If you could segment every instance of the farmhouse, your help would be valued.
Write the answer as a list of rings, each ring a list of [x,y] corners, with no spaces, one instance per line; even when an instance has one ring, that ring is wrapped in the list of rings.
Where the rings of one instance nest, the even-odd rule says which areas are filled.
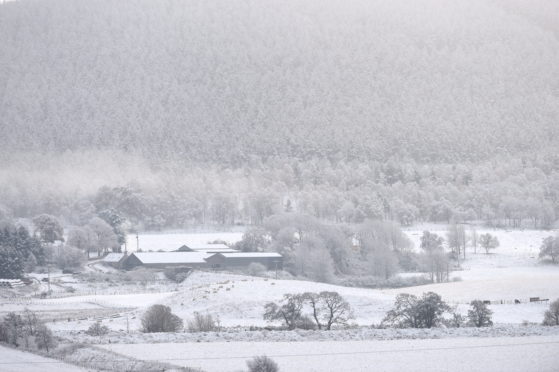
[[[133,269],[134,267],[141,266],[149,268],[158,268],[162,269],[170,267],[182,266],[194,268],[206,267],[207,265],[205,258],[209,258],[210,254],[202,252],[134,252],[127,257],[122,263],[122,267],[127,270]]]
[[[216,253],[234,253],[239,251],[234,249],[233,249],[224,244],[185,244],[180,247],[177,251],[184,252],[195,252]]]
[[[246,267],[253,263],[259,263],[271,270],[282,269],[283,265],[283,256],[277,253],[267,252],[251,252],[249,253],[217,253],[212,255],[206,259],[208,266],[215,269],[226,268],[233,268]]]
[[[102,262],[107,265],[117,268],[120,268],[126,256],[124,253],[109,253],[103,258]]]

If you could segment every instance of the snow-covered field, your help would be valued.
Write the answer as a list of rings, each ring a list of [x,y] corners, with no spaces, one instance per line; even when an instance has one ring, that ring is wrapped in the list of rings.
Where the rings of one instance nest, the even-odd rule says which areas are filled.
[[[395,296],[400,293],[420,294],[429,291],[437,292],[449,303],[465,314],[469,302],[475,299],[491,300],[495,323],[505,324],[527,322],[540,323],[548,303],[527,303],[530,297],[548,298],[552,300],[559,297],[559,266],[540,264],[537,259],[537,252],[542,239],[553,233],[548,231],[517,230],[513,231],[479,229],[478,234],[489,232],[497,236],[502,244],[491,254],[487,255],[480,250],[475,255],[470,247],[466,259],[462,264],[463,270],[452,272],[451,277],[460,277],[459,281],[405,288],[380,290],[360,288],[351,288],[299,280],[275,280],[223,273],[195,272],[180,286],[160,286],[160,292],[110,295],[111,287],[97,295],[79,295],[87,284],[72,284],[79,289],[75,296],[59,299],[35,299],[26,305],[32,309],[45,311],[110,308],[118,309],[135,308],[128,316],[128,326],[133,330],[140,329],[140,317],[146,307],[155,303],[170,305],[174,312],[184,319],[190,318],[195,311],[218,315],[223,326],[263,326],[267,324],[262,318],[264,304],[270,301],[278,301],[285,293],[316,292],[326,290],[339,292],[351,305],[355,314],[354,323],[363,326],[380,322],[393,303]],[[157,247],[174,246],[193,240],[193,236],[198,236],[199,242],[206,242],[214,239],[227,237],[239,239],[242,233],[223,233],[207,234],[192,233],[188,234],[157,234],[145,235],[144,241],[151,239]],[[445,227],[434,225],[405,230],[416,245],[422,232],[425,228],[445,236]],[[61,330],[74,329],[85,330],[94,319],[92,317],[86,321],[57,323],[54,327]],[[107,318],[107,325],[114,330],[126,329],[125,316],[119,318]],[[16,310],[25,304],[0,304],[0,311]],[[521,300],[522,304],[513,304],[515,299]]]
[[[0,371],[5,372],[42,372],[46,371],[69,372],[87,372],[87,370],[53,359],[43,357],[33,354],[1,346],[0,347]]]
[[[127,247],[129,251],[134,251],[138,250],[138,242],[140,249],[146,251],[156,251],[160,250],[167,251],[171,251],[176,250],[184,244],[188,245],[205,244],[218,240],[226,242],[228,244],[234,244],[242,239],[243,232],[195,232],[191,233],[140,233],[137,239],[135,234],[129,234],[127,237],[128,246]]]
[[[355,372],[359,371],[400,372],[424,371],[437,372],[488,372],[525,372],[529,371],[548,372],[556,372],[559,365],[559,336],[542,337],[502,338],[466,338],[417,340],[369,341],[242,342],[142,344],[119,344],[103,345],[106,349],[132,357],[147,360],[156,360],[180,366],[200,368],[208,372],[233,372],[246,370],[246,361],[257,355],[267,355],[277,362],[281,371],[316,372]]]
[[[371,370],[390,371],[410,370],[409,365],[422,366],[417,370],[452,371],[554,371],[559,362],[556,353],[549,353],[550,348],[557,350],[559,329],[532,325],[522,326],[523,322],[540,323],[549,303],[529,303],[529,297],[559,299],[559,266],[539,263],[537,256],[541,240],[554,233],[546,231],[511,231],[478,229],[478,234],[489,232],[499,238],[501,246],[488,255],[480,250],[476,253],[469,247],[462,269],[452,272],[452,282],[397,289],[373,289],[345,287],[301,280],[280,280],[225,273],[196,271],[179,285],[163,280],[157,275],[152,283],[136,283],[132,278],[119,282],[123,274],[99,272],[98,264],[91,264],[84,277],[52,273],[59,298],[17,298],[0,298],[0,313],[28,308],[53,321],[49,325],[59,337],[67,338],[67,342],[107,344],[112,338],[111,350],[135,357],[145,358],[146,343],[159,343],[149,346],[149,357],[173,364],[203,367],[207,371],[238,371],[244,369],[245,360],[255,355],[264,354],[274,356],[284,371],[367,371]],[[470,301],[476,299],[491,300],[495,327],[482,330],[467,328],[443,330],[378,330],[367,327],[381,321],[399,293],[421,294],[428,291],[436,292],[465,315]],[[337,291],[350,303],[356,316],[351,322],[359,328],[329,332],[297,331],[289,332],[247,331],[246,327],[268,325],[262,318],[266,302],[279,301],[285,293],[300,293],[307,291]],[[223,332],[200,334],[140,334],[141,318],[147,307],[156,303],[166,304],[186,322],[197,311],[218,316],[222,326],[233,327]],[[205,243],[217,239],[233,242],[240,240],[242,233],[145,234],[139,238],[142,249],[175,249],[182,244]],[[99,318],[112,332],[102,339],[84,335],[84,331]],[[445,237],[445,228],[437,225],[405,230],[417,247],[422,231],[428,229]],[[475,361],[475,365],[462,366],[459,358]],[[111,279],[97,281],[96,275]],[[76,293],[65,291],[70,285]],[[513,304],[517,298],[522,304]]]

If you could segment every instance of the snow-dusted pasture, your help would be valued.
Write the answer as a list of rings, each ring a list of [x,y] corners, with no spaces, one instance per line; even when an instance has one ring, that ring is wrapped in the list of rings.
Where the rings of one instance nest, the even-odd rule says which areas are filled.
[[[364,326],[380,322],[393,303],[395,296],[400,293],[421,294],[430,290],[441,294],[444,299],[465,314],[470,300],[479,299],[502,303],[492,305],[494,323],[503,324],[529,322],[540,323],[548,303],[527,303],[530,297],[548,298],[552,300],[559,297],[559,267],[538,263],[537,254],[541,240],[554,232],[527,230],[523,231],[487,230],[479,229],[478,234],[489,232],[499,237],[501,246],[488,255],[480,250],[475,254],[469,247],[466,261],[461,263],[462,270],[454,271],[450,276],[461,280],[444,283],[394,289],[378,289],[352,288],[300,280],[276,280],[224,273],[206,272],[195,272],[181,285],[158,285],[156,293],[142,293],[140,285],[130,294],[110,294],[114,289],[110,287],[99,291],[97,295],[78,295],[85,292],[88,284],[84,283],[71,284],[79,290],[73,296],[62,299],[35,299],[28,305],[32,309],[46,311],[81,309],[102,309],[113,308],[115,312],[129,311],[128,326],[133,330],[139,329],[141,315],[147,307],[155,303],[170,305],[173,311],[184,319],[190,318],[195,311],[218,315],[223,326],[263,326],[267,324],[262,317],[264,305],[268,302],[280,300],[284,294],[326,290],[339,292],[352,306],[355,316],[353,323]],[[233,234],[240,238],[240,233],[194,234],[147,234],[157,247],[175,247],[178,243],[183,244],[194,236],[198,236],[201,243]],[[407,234],[417,247],[421,233],[425,228],[445,236],[445,226],[434,225],[405,230]],[[86,321],[59,322],[53,326],[57,329],[86,329],[94,319],[90,318]],[[125,316],[117,318],[107,318],[107,325],[114,330],[126,329]],[[16,310],[25,304],[4,303],[0,307],[0,311]],[[123,284],[122,290],[132,290],[129,284]],[[522,304],[513,304],[515,299],[521,300]]]
[[[0,346],[0,371],[5,372],[43,372],[48,370],[60,372],[87,372],[87,370],[53,359],[40,356],[34,354]]]
[[[233,372],[246,370],[246,361],[257,355],[268,355],[276,361],[282,371],[315,372],[355,372],[359,371],[406,372],[420,371],[443,372],[482,372],[525,372],[529,371],[548,372],[556,372],[559,365],[559,336],[542,337],[500,338],[457,338],[451,339],[372,341],[243,342],[135,344],[114,344],[101,346],[111,351],[144,360],[157,360],[176,365],[200,368],[208,372]]]

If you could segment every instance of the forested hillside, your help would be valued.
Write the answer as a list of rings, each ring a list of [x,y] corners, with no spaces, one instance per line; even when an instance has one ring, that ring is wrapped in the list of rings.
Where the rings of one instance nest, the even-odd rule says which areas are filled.
[[[265,215],[293,208],[335,221],[358,221],[368,217],[394,218],[406,224],[419,220],[478,219],[532,220],[535,225],[552,223],[559,209],[555,188],[559,183],[556,150],[559,140],[559,31],[555,1],[453,0],[392,1],[382,0],[289,0],[277,1],[231,0],[204,1],[190,0],[23,0],[0,4],[0,205],[18,217],[46,211],[70,218],[75,205],[85,200],[97,208],[122,208],[119,204],[96,206],[100,186],[123,187],[139,197],[141,208],[122,213],[148,227],[183,226],[188,223],[261,221]]]

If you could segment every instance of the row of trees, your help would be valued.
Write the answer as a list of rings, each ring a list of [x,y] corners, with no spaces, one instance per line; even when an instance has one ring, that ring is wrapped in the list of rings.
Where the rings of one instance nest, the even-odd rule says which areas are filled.
[[[25,225],[6,218],[0,220],[0,278],[21,278],[24,272],[31,272],[37,265],[42,266],[52,262],[62,269],[81,267],[92,251],[96,252],[98,257],[109,250],[120,251],[119,236],[115,231],[120,228],[121,222],[117,220],[112,220],[109,212],[100,215],[113,223],[113,227],[101,217],[93,217],[86,225],[70,227],[66,233],[62,223],[57,217],[45,214],[36,216],[31,220],[32,232]]]
[[[492,312],[483,301],[477,300],[472,301],[469,308],[466,319],[459,313],[442,300],[441,296],[433,292],[428,292],[419,297],[408,294],[400,294],[396,297],[394,308],[388,312],[380,325],[384,327],[411,328],[432,328],[442,324],[454,327],[459,327],[466,325],[477,327],[484,327],[493,325],[491,318]]]
[[[555,161],[551,159],[526,161],[517,160],[500,168],[500,160],[465,170],[463,166],[437,165],[420,165],[408,160],[393,160],[386,163],[333,162],[322,158],[306,162],[278,158],[226,170],[219,166],[189,167],[172,166],[164,172],[160,170],[142,169],[146,174],[151,174],[155,184],[130,183],[124,186],[103,186],[80,193],[66,185],[36,194],[27,189],[26,180],[18,180],[25,186],[0,188],[1,212],[16,217],[29,217],[43,213],[59,216],[66,225],[82,226],[98,215],[112,226],[119,237],[118,220],[127,228],[154,230],[204,224],[234,225],[261,225],[268,216],[284,212],[295,212],[311,215],[326,222],[358,224],[368,219],[394,220],[405,226],[424,221],[448,223],[453,220],[457,222],[482,221],[492,226],[551,228],[559,215],[559,194],[554,191],[559,184],[559,173],[555,171]],[[37,170],[29,170],[29,174],[36,174]],[[185,180],[183,174],[190,174]]]
[[[437,293],[428,292],[418,296],[403,293],[396,296],[394,307],[387,312],[379,327],[407,328],[431,328],[443,325],[449,327],[487,327],[493,325],[492,312],[484,301],[473,300],[465,316],[447,304]],[[301,329],[330,330],[336,327],[346,327],[354,316],[351,306],[338,292],[323,291],[318,293],[310,292],[295,294],[285,294],[279,303],[270,302],[265,305],[263,318],[270,323],[280,322],[283,328],[288,330]],[[158,304],[150,306],[142,317],[142,331],[146,333],[165,332],[177,332],[183,330],[183,320],[172,312],[170,307]],[[188,331],[193,332],[220,331],[219,320],[209,314],[194,313],[193,319],[188,320]],[[544,316],[543,325],[559,326],[559,299],[551,303]],[[87,331],[88,335],[101,336],[108,332],[108,328],[96,321]],[[34,313],[26,311],[24,315],[27,322],[33,321],[34,326],[25,325],[36,330],[40,326]],[[11,314],[5,319],[5,324],[15,324],[13,319],[17,320],[16,324],[25,324],[21,317]],[[0,329],[0,335],[11,335],[13,342],[17,341],[22,333],[7,333],[1,329],[12,329],[11,326]],[[28,333],[36,332],[32,330]]]
[[[465,326],[484,327],[492,325],[492,312],[483,301],[477,300],[472,301],[466,317],[462,316],[457,310],[452,308],[437,294],[433,292],[428,292],[419,297],[408,294],[401,294],[396,297],[394,308],[388,311],[380,326],[385,327],[408,328],[431,328],[436,327],[444,323],[446,326],[457,327]],[[317,293],[285,294],[281,303],[271,302],[265,305],[264,319],[270,322],[280,321],[285,329],[292,330],[298,328],[307,329],[330,330],[334,326],[347,326],[349,320],[354,317],[350,305],[336,292],[321,292]]]
[[[292,274],[324,282],[334,282],[341,277],[360,278],[361,285],[367,285],[362,279],[368,277],[386,281],[402,270],[428,273],[430,282],[443,282],[449,280],[449,273],[460,260],[466,258],[466,248],[471,247],[476,253],[478,247],[483,248],[487,254],[499,245],[498,238],[488,233],[480,234],[472,227],[468,233],[464,225],[456,223],[449,225],[446,238],[427,231],[423,233],[420,244],[421,252],[414,251],[413,245],[398,223],[389,221],[375,220],[368,220],[356,226],[326,224],[314,217],[295,213],[283,213],[267,218],[262,227],[250,228],[234,247],[242,251],[275,251],[284,255],[284,268]]]

